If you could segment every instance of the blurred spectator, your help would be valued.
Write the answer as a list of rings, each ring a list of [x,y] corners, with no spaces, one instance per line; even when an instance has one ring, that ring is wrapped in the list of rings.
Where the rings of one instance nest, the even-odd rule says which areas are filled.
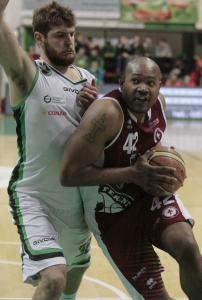
[[[172,57],[173,55],[171,47],[168,43],[166,39],[162,38],[159,42],[156,47],[156,57],[155,59],[160,68],[162,72],[163,78],[163,80],[167,79],[173,67],[172,66]]]
[[[189,76],[188,74],[184,76],[184,87],[195,87],[195,85],[196,87],[195,82],[191,82],[190,74]]]
[[[81,47],[85,47],[85,43],[83,35],[81,33],[77,33],[75,37],[75,49],[77,54],[78,52],[78,51]]]
[[[187,73],[188,69],[186,56],[182,54],[183,55],[176,56],[178,57],[173,58],[173,68],[176,68],[180,70],[180,74],[182,77]]]
[[[162,58],[166,57],[171,58],[173,55],[171,46],[169,45],[166,39],[162,38],[159,42],[156,47],[156,57],[160,57]]]
[[[130,45],[130,55],[132,55],[132,58],[135,58],[144,56],[145,54],[144,48],[141,42],[141,39],[139,34],[135,34],[133,38],[133,42]]]
[[[99,85],[103,84],[103,70],[100,66],[99,68],[99,62],[95,60],[93,62],[92,60],[90,67],[88,69],[89,72],[94,75],[97,79],[98,86]]]
[[[40,57],[40,56],[37,52],[36,54],[35,47],[32,45],[31,44],[28,48],[28,53],[32,59],[33,58],[35,60],[39,59]]]
[[[180,73],[178,69],[173,69],[170,73],[168,78],[167,78],[165,82],[165,86],[174,87],[180,87],[184,86],[184,82],[183,79],[179,78],[179,73]]]
[[[150,35],[146,35],[148,36],[145,36],[143,43],[144,52],[144,56],[151,58],[154,58],[155,56],[155,44],[154,46],[152,38]]]
[[[190,85],[193,86],[198,86],[202,87],[202,59],[197,59],[195,63],[195,67],[194,70],[191,71],[190,76]]]
[[[116,72],[118,77],[122,74],[125,69],[125,67],[128,61],[130,53],[130,49],[128,41],[128,38],[124,35],[123,34],[120,38],[116,48]]]
[[[81,47],[80,46],[76,55],[76,58],[74,62],[75,65],[82,68],[87,68],[87,62],[88,56],[86,54],[85,48],[86,47],[82,46]]]
[[[86,54],[89,55],[91,54],[91,50],[95,50],[93,49],[97,50],[98,55],[101,55],[102,53],[101,49],[98,44],[95,43],[92,37],[89,37],[87,40],[85,47],[86,47]]]
[[[104,70],[107,72],[115,72],[116,70],[116,50],[114,46],[112,45],[110,40],[106,40],[106,41],[102,49],[102,53],[104,61]]]
[[[103,69],[104,63],[103,57],[99,54],[96,48],[95,48],[91,49],[91,50],[87,58],[87,68],[90,68],[92,61],[97,61],[99,66],[99,67]]]

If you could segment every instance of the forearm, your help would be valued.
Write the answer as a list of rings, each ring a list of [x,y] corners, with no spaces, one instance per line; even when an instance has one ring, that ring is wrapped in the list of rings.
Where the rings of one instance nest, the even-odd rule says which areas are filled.
[[[131,167],[119,168],[102,168],[94,166],[90,166],[85,168],[74,171],[74,172],[62,170],[60,174],[60,180],[62,185],[65,186],[91,186],[107,184],[113,184],[123,182],[131,182],[132,178],[132,169]]]
[[[2,21],[2,17],[5,10],[8,4],[9,0],[1,0],[0,3],[0,18]]]
[[[19,68],[19,62],[21,57],[21,53],[19,45],[14,33],[13,32],[12,28],[3,20],[1,20],[0,25],[0,63],[4,69],[5,73],[9,73],[11,69],[14,69]]]
[[[177,179],[173,176],[175,169],[171,167],[159,166],[152,166],[148,163],[147,159],[152,154],[146,153],[145,155],[140,157],[133,165],[127,167],[119,168],[102,168],[94,166],[89,166],[81,168],[76,167],[72,165],[67,168],[65,166],[61,167],[60,176],[60,181],[63,186],[91,186],[107,184],[114,184],[124,182],[133,183],[137,185],[149,187],[150,186],[159,185],[165,188],[168,187],[172,187],[176,180]]]

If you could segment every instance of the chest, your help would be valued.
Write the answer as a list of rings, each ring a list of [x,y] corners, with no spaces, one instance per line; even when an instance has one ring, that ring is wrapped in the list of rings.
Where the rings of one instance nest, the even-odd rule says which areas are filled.
[[[153,112],[150,119],[144,123],[138,123],[131,119],[130,115],[124,115],[124,120],[123,127],[118,138],[110,147],[105,150],[105,167],[122,167],[131,165],[134,161],[137,154],[144,154],[148,150],[154,146],[161,141],[164,132],[166,127],[166,122],[161,112],[157,114]]]

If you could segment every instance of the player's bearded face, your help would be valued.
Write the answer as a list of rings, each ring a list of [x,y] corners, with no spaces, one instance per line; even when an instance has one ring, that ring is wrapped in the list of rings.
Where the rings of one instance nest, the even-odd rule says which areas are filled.
[[[49,60],[55,65],[58,66],[68,66],[72,64],[75,59],[76,54],[75,51],[74,45],[69,45],[65,46],[62,50],[56,50],[55,48],[51,46],[47,39],[45,39],[44,42],[44,51]]]

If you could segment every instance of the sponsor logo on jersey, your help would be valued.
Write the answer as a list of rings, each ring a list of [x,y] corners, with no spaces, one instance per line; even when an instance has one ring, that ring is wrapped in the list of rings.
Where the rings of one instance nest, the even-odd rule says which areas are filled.
[[[163,133],[160,129],[161,128],[156,128],[154,134],[154,139],[155,143],[157,143],[162,139]]]
[[[149,278],[146,283],[147,286],[148,284],[149,288],[149,289],[153,289],[153,287],[157,284],[157,280],[156,282],[153,278]]]
[[[127,129],[132,129],[132,120],[130,119],[128,119],[127,124]]]
[[[41,71],[44,75],[49,76],[53,73],[52,72],[49,66],[44,62],[40,61],[39,63],[38,61],[38,65]]]
[[[157,118],[148,124],[151,126],[155,125],[153,124],[158,124],[159,123],[159,119]]]
[[[166,219],[170,219],[174,218],[179,215],[179,210],[176,208],[172,206],[171,206],[164,208],[164,210],[162,212],[162,217]]]
[[[136,275],[131,278],[135,281],[144,274],[148,272],[148,267],[147,266],[143,266],[140,270]]]
[[[100,186],[98,192],[103,195],[104,199],[107,195],[112,201],[111,205],[113,206],[114,203],[119,204],[121,208],[126,208],[131,205],[132,202],[133,204],[133,198],[128,195],[124,193],[120,193],[118,192],[113,188],[109,185],[104,185],[106,186]]]
[[[48,111],[44,110],[40,113],[44,116],[48,115],[52,116],[56,116],[57,115],[60,116],[64,116],[68,114],[64,111]]]
[[[54,105],[65,106],[66,104],[66,98],[65,96],[55,95],[45,95],[43,98],[43,102],[46,104],[51,105],[49,104]]]
[[[50,238],[45,238],[37,240],[33,242],[33,245],[37,245],[37,244],[50,241],[54,240],[56,239],[52,237]]]
[[[80,90],[75,89],[73,88],[63,87],[63,90],[66,91],[77,94],[79,94]]]

